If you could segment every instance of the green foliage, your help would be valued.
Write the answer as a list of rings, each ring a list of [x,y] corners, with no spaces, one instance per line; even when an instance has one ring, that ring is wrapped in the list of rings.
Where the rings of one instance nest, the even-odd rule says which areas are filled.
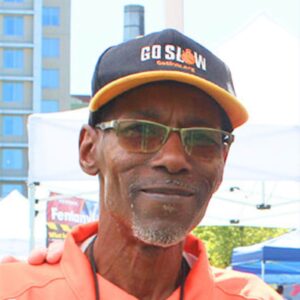
[[[230,265],[231,255],[233,248],[241,246],[245,246],[255,244],[275,237],[283,234],[289,231],[285,229],[273,228],[242,227],[230,226],[198,226],[193,230],[193,234],[204,242],[208,251],[209,258],[212,265],[221,268],[225,268]]]

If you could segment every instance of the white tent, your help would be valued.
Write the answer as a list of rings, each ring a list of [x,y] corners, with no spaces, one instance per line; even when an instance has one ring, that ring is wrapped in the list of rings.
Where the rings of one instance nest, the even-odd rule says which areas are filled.
[[[34,114],[29,117],[28,124],[29,163],[29,171],[28,182],[59,181],[92,180],[92,178],[81,171],[78,161],[78,144],[79,132],[82,125],[87,122],[88,116],[88,109],[82,109],[64,112],[41,114]]]
[[[274,181],[270,182],[250,181],[239,181],[235,182],[229,181],[225,181],[219,190],[214,196],[209,205],[205,217],[200,225],[227,225],[246,226],[269,227],[300,228],[300,203],[299,199],[300,191],[300,187],[299,183],[291,181]]]
[[[29,234],[29,227],[28,210],[29,212],[28,200],[21,193],[16,190],[11,191],[0,203],[0,220],[1,226],[0,239],[7,239],[12,238],[17,239],[28,238]]]
[[[300,118],[300,40],[286,31],[265,14],[261,14],[230,38],[221,44],[216,51],[219,57],[225,61],[230,67],[237,94],[246,106],[250,115],[250,122],[260,124],[299,124]]]
[[[257,183],[231,183],[223,186],[209,206],[207,214],[202,224],[220,225],[234,223],[238,225],[245,225],[289,227],[300,227],[300,138],[299,134],[300,116],[300,40],[290,34],[264,14],[260,14],[232,37],[219,46],[216,52],[230,66],[238,96],[245,103],[250,115],[249,123],[236,131],[237,142],[233,145],[224,179],[234,178],[237,173],[240,180],[255,179]],[[239,185],[239,191],[229,192],[230,186]],[[276,182],[269,182],[269,180],[279,180]]]
[[[29,200],[26,198],[16,190],[14,190],[2,200],[0,202],[0,258],[7,255],[12,255],[19,258],[24,258],[28,256],[30,235],[29,212]],[[42,216],[39,216],[35,232],[35,237],[39,245],[45,243],[45,222],[42,222]]]

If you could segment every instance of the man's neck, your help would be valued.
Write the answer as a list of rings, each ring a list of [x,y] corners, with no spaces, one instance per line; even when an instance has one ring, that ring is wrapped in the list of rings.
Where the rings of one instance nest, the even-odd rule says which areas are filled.
[[[169,247],[160,247],[148,245],[133,238],[129,238],[123,230],[114,226],[106,226],[102,224],[95,241],[94,250],[94,255],[98,273],[102,276],[128,293],[140,299],[146,300],[159,299],[166,299],[178,287],[181,268],[183,245],[182,243]]]

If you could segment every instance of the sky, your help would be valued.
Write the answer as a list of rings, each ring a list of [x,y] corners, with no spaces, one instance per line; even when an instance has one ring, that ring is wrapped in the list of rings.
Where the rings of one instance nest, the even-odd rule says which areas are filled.
[[[90,94],[90,83],[95,63],[102,52],[108,47],[123,42],[123,12],[125,4],[142,4],[145,8],[145,32],[148,33],[164,29],[164,0],[112,0],[108,1],[102,0],[72,0],[71,19],[71,94]],[[264,13],[281,26],[292,35],[300,39],[300,0],[295,0],[184,0],[184,33],[214,51],[217,47],[240,31],[259,14]]]

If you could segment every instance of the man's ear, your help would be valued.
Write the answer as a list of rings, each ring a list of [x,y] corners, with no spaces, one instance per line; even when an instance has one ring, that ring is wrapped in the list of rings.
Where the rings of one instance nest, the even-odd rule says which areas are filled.
[[[95,129],[88,125],[84,125],[81,130],[79,140],[79,159],[80,165],[83,171],[88,174],[91,175],[95,175],[99,173],[98,167],[96,163],[96,142],[98,139],[97,133]]]

